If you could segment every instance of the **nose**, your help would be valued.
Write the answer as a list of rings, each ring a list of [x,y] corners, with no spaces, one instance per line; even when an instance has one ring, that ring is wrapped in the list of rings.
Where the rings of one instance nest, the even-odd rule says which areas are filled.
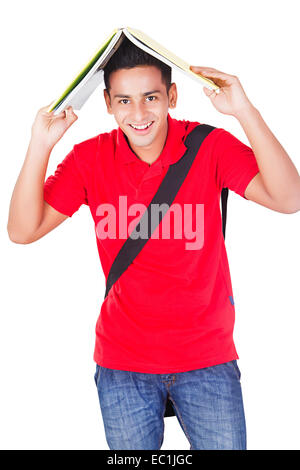
[[[134,106],[134,107],[132,115],[132,122],[136,124],[144,124],[146,123],[148,118],[147,116],[147,112],[145,108],[145,104],[143,103],[136,103]]]

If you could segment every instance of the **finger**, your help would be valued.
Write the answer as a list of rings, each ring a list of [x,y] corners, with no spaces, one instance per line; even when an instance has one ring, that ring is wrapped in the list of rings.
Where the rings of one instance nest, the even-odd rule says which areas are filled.
[[[213,98],[217,96],[216,92],[214,91],[216,90],[211,90],[206,87],[204,87],[203,90],[206,95],[206,96],[211,97]]]
[[[72,106],[70,106],[65,109],[65,115],[66,119],[70,121],[71,122],[72,122],[78,119],[78,117],[74,112]]]
[[[222,78],[229,77],[229,75],[217,70],[213,69],[206,69],[208,68],[201,70],[201,74],[204,75],[218,77]]]
[[[76,114],[74,112],[72,106],[68,106],[65,110],[66,115],[71,116]]]
[[[59,114],[53,115],[54,120],[55,119],[60,118],[70,118],[70,116],[75,115],[73,111],[72,106],[68,106],[68,107],[58,113]]]
[[[190,65],[190,68],[198,69],[202,69],[202,70],[206,69],[217,70],[211,67],[205,66],[194,65]]]
[[[214,71],[218,72],[218,70],[214,68],[201,66],[192,66],[194,65],[190,66],[190,69],[194,70],[195,72],[199,72],[201,73],[205,71]]]
[[[48,110],[55,102],[55,100],[52,101],[47,105],[41,108],[43,110]]]
[[[221,71],[211,70],[203,70],[201,73],[204,75],[215,77],[223,78],[230,77],[230,75],[222,72]]]
[[[203,75],[221,78],[232,77],[234,76],[227,74],[223,72],[213,68],[196,66],[190,66],[193,67],[193,70],[198,71]]]
[[[52,116],[53,119],[57,119],[66,118],[67,114],[66,116],[65,110],[62,111],[56,114],[54,114]],[[54,111],[48,114],[52,115],[50,114],[54,113]]]
[[[223,72],[219,71],[210,71],[209,70],[201,72],[202,75],[207,78],[211,78],[217,84],[221,84],[228,85],[226,84],[232,85],[237,79],[237,77],[233,75],[227,74]]]

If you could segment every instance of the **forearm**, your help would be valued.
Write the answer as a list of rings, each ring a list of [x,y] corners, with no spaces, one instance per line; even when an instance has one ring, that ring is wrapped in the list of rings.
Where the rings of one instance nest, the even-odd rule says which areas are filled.
[[[23,165],[14,188],[10,204],[7,228],[10,239],[18,243],[23,243],[38,227],[41,221],[43,215],[44,201],[44,197],[43,193],[45,177],[49,159],[52,149],[47,147],[37,140],[31,139]]]
[[[264,121],[258,110],[254,106],[250,105],[235,116],[240,123],[249,141],[255,155],[265,188],[271,197],[278,202],[283,202],[290,201],[294,204],[298,204],[300,209],[300,176],[294,164],[284,149]]]

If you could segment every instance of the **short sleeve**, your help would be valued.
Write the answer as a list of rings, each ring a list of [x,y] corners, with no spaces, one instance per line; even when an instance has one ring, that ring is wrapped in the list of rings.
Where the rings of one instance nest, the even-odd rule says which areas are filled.
[[[214,150],[216,153],[216,172],[217,184],[220,189],[228,187],[227,188],[235,192],[246,199],[244,193],[249,183],[258,172],[260,171],[253,151],[251,148],[242,142],[233,135],[224,129],[218,129],[218,134],[215,145]]]
[[[44,184],[44,200],[55,209],[63,214],[67,215],[70,217],[79,209],[82,204],[88,205],[87,192],[77,166],[74,147],[67,155],[62,162],[58,164],[54,174],[47,178]]]

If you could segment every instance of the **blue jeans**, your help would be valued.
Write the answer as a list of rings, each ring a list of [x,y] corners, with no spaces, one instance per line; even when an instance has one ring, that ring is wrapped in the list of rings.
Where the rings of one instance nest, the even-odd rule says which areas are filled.
[[[177,419],[190,444],[190,450],[246,450],[246,428],[239,369],[236,360],[218,365],[184,372],[165,374],[157,374],[126,371],[111,369],[97,365],[95,377],[107,443],[110,449],[117,450],[160,450],[164,437],[164,414],[167,397],[169,397],[173,405]]]

